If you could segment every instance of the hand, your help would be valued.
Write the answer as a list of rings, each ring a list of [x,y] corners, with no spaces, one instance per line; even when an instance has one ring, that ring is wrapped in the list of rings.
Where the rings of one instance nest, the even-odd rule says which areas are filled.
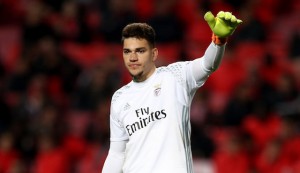
[[[204,18],[207,22],[213,33],[217,36],[221,38],[224,38],[229,36],[234,32],[238,25],[242,23],[242,20],[236,18],[231,12],[227,12],[221,11],[217,14],[217,17],[215,17],[209,10],[204,16]]]

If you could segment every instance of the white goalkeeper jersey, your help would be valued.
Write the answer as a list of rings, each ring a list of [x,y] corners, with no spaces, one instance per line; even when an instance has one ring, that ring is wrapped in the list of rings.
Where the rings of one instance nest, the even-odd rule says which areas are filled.
[[[190,135],[191,131],[190,122],[190,108],[193,96],[198,88],[203,85],[210,73],[200,69],[202,78],[197,80],[192,73],[193,61],[187,61],[185,62],[177,62],[164,67],[157,68],[153,75],[144,82],[131,82],[115,92],[112,98],[110,121],[111,133],[111,141],[120,141],[127,140],[125,155],[125,161],[123,167],[123,173],[193,173]]]
[[[126,148],[125,161],[123,169],[123,173],[188,173],[192,172],[192,158],[190,144],[190,131],[189,116],[191,102],[197,88],[201,86],[204,81],[196,82],[191,73],[191,66],[189,62],[178,62],[165,67],[157,68],[155,72],[150,78],[145,81],[140,83],[132,82],[117,91],[113,97],[111,112],[111,141],[117,141],[129,139]]]

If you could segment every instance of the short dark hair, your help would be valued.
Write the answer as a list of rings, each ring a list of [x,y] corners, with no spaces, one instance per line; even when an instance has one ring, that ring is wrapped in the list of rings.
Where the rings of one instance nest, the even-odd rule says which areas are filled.
[[[125,39],[130,38],[146,39],[150,45],[150,46],[154,47],[155,45],[155,39],[156,35],[155,31],[151,26],[146,23],[132,23],[125,26],[122,31],[122,40],[121,38],[122,43],[123,43]]]

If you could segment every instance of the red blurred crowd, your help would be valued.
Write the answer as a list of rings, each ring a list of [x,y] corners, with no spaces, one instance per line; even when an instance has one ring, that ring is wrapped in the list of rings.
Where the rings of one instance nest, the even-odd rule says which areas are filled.
[[[219,69],[213,73],[204,86],[196,93],[191,109],[192,143],[195,173],[300,173],[300,58],[300,2],[296,0],[217,0],[211,1],[205,0],[70,0],[0,0],[0,162],[0,173],[92,173],[100,172],[109,147],[109,118],[110,100],[114,91],[131,79],[122,65],[121,29],[130,22],[146,22],[153,26],[157,33],[157,46],[159,50],[158,66],[165,65],[173,62],[190,60],[202,56],[211,39],[211,32],[202,15],[207,11],[211,11],[215,14],[220,10],[232,12],[244,22],[229,39],[223,61]]]

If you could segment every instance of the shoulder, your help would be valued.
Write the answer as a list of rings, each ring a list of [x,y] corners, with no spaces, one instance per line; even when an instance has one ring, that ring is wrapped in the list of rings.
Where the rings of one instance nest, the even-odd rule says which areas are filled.
[[[158,73],[170,72],[173,73],[179,72],[187,68],[191,61],[180,61],[178,62],[172,63],[166,66],[159,67],[158,69]]]
[[[177,82],[183,83],[185,81],[186,77],[186,72],[188,71],[189,67],[190,61],[180,61],[167,65],[169,66],[163,66],[158,68],[157,72],[159,73],[157,74],[163,74],[165,73],[170,75],[175,78]]]
[[[127,84],[120,88],[116,91],[114,93],[112,97],[112,101],[111,99],[112,105],[119,100],[120,100],[120,99],[124,94],[124,93],[128,92],[131,87],[131,82]]]

